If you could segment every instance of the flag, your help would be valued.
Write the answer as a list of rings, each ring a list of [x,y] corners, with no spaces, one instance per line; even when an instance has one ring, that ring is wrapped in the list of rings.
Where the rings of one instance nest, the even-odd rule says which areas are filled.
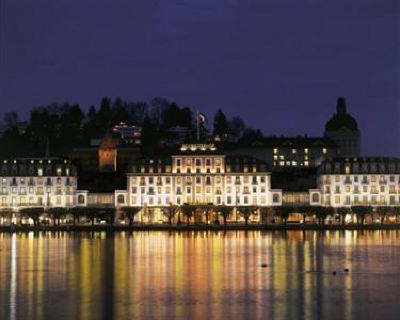
[[[202,113],[198,112],[198,116],[197,114],[198,120],[197,118],[198,123],[205,124],[207,121],[207,117]]]

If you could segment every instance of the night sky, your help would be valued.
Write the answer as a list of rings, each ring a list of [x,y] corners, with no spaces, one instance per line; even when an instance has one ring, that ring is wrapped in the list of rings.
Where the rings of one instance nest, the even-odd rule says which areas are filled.
[[[304,134],[321,136],[325,122],[334,113],[337,96],[347,97],[348,109],[356,118],[362,131],[362,145],[364,155],[400,155],[400,5],[398,0],[308,0],[82,0],[0,0],[0,117],[4,111],[17,110],[25,114],[31,106],[67,101],[80,103],[85,109],[91,104],[98,104],[102,96],[119,97],[132,100],[148,100],[156,96],[166,97],[182,105],[188,105],[211,116],[220,107],[230,116],[240,115],[248,125],[261,128],[265,134],[290,135]]]

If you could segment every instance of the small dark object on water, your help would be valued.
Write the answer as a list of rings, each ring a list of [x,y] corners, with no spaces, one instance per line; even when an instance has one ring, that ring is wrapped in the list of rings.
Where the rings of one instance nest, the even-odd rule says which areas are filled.
[[[336,275],[336,271],[333,271],[332,274],[335,275]]]
[[[347,268],[344,269],[345,272],[349,272],[349,269]]]
[[[267,264],[261,264],[261,266],[262,268],[266,268],[267,266]]]

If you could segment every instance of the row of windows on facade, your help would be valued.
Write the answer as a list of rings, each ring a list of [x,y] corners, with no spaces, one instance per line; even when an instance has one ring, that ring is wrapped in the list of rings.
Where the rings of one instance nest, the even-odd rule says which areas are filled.
[[[309,161],[300,162],[294,161],[278,161],[280,162],[274,161],[273,165],[276,166],[299,166],[309,166]]]
[[[343,176],[345,177],[338,175],[334,176],[334,181],[338,183],[340,182],[347,183],[357,182],[366,183],[370,183],[370,182],[374,183],[378,181],[380,182],[378,183],[387,183],[387,176],[381,175],[382,176],[370,175],[358,176],[356,175],[351,177],[349,176]],[[397,177],[393,175],[389,175],[389,182],[394,183],[396,182],[396,179],[400,184],[400,176]],[[325,184],[329,184],[333,182],[333,177],[331,176],[325,176],[324,181]]]
[[[53,188],[49,187],[43,188],[45,187],[27,187],[29,188],[23,187],[12,187],[11,189],[4,187],[1,188],[2,194],[9,194],[11,190],[12,194],[17,194],[24,195],[28,193],[30,194],[43,195],[46,191],[46,193],[50,193],[54,192],[56,194],[62,194],[63,192],[67,194],[72,194],[73,192],[73,188],[68,186],[64,188],[59,187]]]
[[[231,166],[227,165],[225,169],[227,173],[235,172],[239,172],[248,173],[252,172],[254,173],[260,171],[265,173],[266,167],[261,165],[258,171],[257,166],[250,167],[246,166],[240,167],[239,165],[235,166]],[[176,167],[176,173],[215,173],[222,173],[223,171],[221,167],[218,167],[213,170],[210,168],[198,168],[200,167],[182,169],[181,167]],[[172,171],[170,166],[162,167],[145,166],[141,166],[139,171],[135,168],[137,167],[133,167],[133,172],[148,173],[171,173]]]
[[[207,187],[203,189],[201,186],[197,186],[194,188],[190,187],[192,186],[188,186],[184,189],[181,187],[177,187],[175,190],[175,194],[182,194],[182,190],[184,190],[190,195],[194,189],[195,193],[209,193],[222,194],[222,187],[218,186],[213,188],[211,187]],[[252,186],[254,187],[245,186],[233,188],[229,186],[225,188],[225,193],[233,193],[233,192],[237,193],[248,194],[252,192],[255,193],[265,193],[266,191],[265,186]],[[157,194],[170,194],[172,189],[169,187],[157,187],[157,188],[149,186],[148,188],[142,187],[141,188],[133,187],[131,189],[132,193],[136,193],[140,192],[142,194],[155,194],[157,191]]]
[[[29,166],[26,168],[23,166],[12,165],[11,169],[5,166],[3,166],[1,170],[1,175],[3,176],[16,175],[34,175],[41,176],[45,175],[48,176],[52,176],[53,174],[53,167],[49,166],[44,167],[46,168],[41,167]],[[61,176],[63,175],[63,171],[61,167],[57,167],[55,172],[57,176]],[[68,168],[65,168],[65,176],[69,176],[70,174],[70,168],[66,167]]]
[[[288,160],[286,155],[286,158],[285,155],[274,155],[273,158],[275,160]],[[295,157],[296,158],[294,159],[300,160],[298,159],[302,160],[307,161],[309,160],[309,156],[308,155],[304,155],[304,158],[303,156],[301,157]],[[289,160],[294,158],[294,157],[290,157],[289,156]]]
[[[198,185],[204,181],[206,185],[214,183],[218,184],[222,183],[223,177],[219,176],[213,177],[208,176],[204,177],[200,176],[196,176],[192,181],[192,177],[176,177],[175,180],[177,184],[181,184],[183,182],[190,185],[194,180]],[[266,176],[226,176],[225,180],[227,184],[235,183],[236,184],[247,183],[251,183],[255,184],[260,183],[266,183]],[[172,180],[171,177],[155,177],[149,176],[151,177],[141,177],[138,179],[135,177],[131,177],[131,183],[135,184],[139,182],[142,185],[148,184],[152,184],[156,183],[157,185],[166,184],[170,184]]]
[[[299,152],[304,152],[302,153],[307,154],[309,153],[309,149],[307,148],[302,149],[292,148],[291,151],[292,154],[297,154]],[[316,149],[319,150],[323,154],[327,154],[328,151],[327,148]],[[274,147],[273,152],[275,155],[279,153],[280,151],[280,149],[279,148],[275,148]],[[284,148],[283,150],[286,154],[287,152],[287,148]],[[313,149],[314,152],[317,150]]]
[[[394,173],[400,171],[400,164],[395,162],[386,163],[388,162],[374,163],[376,162],[366,163],[367,162],[361,163],[356,162],[352,163],[348,163],[344,164],[344,174],[361,173],[373,173],[378,172],[383,173],[387,172]],[[324,168],[326,172],[331,172],[333,168],[333,173],[338,173],[342,172],[343,163],[337,162],[333,164],[329,162],[325,164]]]
[[[11,205],[12,206],[22,206],[35,205],[39,206],[46,205],[57,205],[61,206],[63,204],[62,201],[62,196],[56,196],[54,201],[52,203],[51,199],[47,198],[48,199],[41,197],[30,197],[18,196],[20,197],[12,196],[9,201],[8,197],[1,197],[1,205],[4,207]],[[72,196],[69,196],[65,197],[65,204],[70,207],[73,203],[73,198]]]
[[[368,196],[366,195],[361,197],[357,196],[353,196],[353,201],[351,197],[352,196],[347,196],[335,195],[334,198],[334,203],[337,204],[341,204],[343,199],[343,204],[346,205],[387,205],[387,204],[391,205],[395,205],[400,203],[400,196],[398,197],[397,198],[397,202],[396,200],[396,196],[389,196],[389,201],[387,201],[387,197],[385,196]],[[325,204],[327,205],[331,204],[331,199],[329,196],[325,197]]]
[[[46,185],[53,185],[53,183],[58,184],[62,184],[63,180],[64,180],[65,185],[73,185],[72,180],[68,177],[64,178],[64,179],[60,177],[55,178],[47,177],[46,178],[42,177],[35,178],[31,177],[26,178],[26,177],[19,177],[6,178],[4,177],[0,179],[3,186],[4,186],[8,184],[11,186],[23,185],[27,184],[28,185],[33,186],[37,184],[42,186],[45,182]]]
[[[225,199],[224,203],[228,205],[238,205],[242,204],[247,205],[255,205],[260,204],[264,205],[267,203],[266,196],[262,196],[258,197],[257,196],[249,197],[250,196],[236,197],[228,196],[224,199],[223,197],[217,196],[214,197],[210,196],[203,197],[201,196],[192,197],[192,196],[181,197],[176,197],[176,202],[179,206],[184,203],[209,203],[221,205]],[[151,197],[149,196],[144,198],[142,197],[132,196],[131,198],[132,204],[147,205],[167,205],[171,203],[171,198],[167,196],[163,197]],[[280,202],[280,197],[278,194],[274,194],[272,200],[275,204]],[[121,204],[124,202],[121,197],[119,202],[117,197],[117,201]]]
[[[191,158],[187,158],[184,160],[185,159],[176,158],[175,161],[176,166],[178,167],[182,165],[182,164],[186,164],[186,166],[192,166],[193,163],[195,166],[199,166],[203,165],[210,166],[212,165],[212,160],[209,158],[204,159],[200,158],[195,158],[194,160]],[[222,160],[219,158],[215,158],[213,164],[217,166],[221,166],[222,164]]]
[[[356,194],[361,192],[366,193],[380,193],[378,192],[384,193],[388,190],[390,194],[391,193],[396,193],[396,189],[397,189],[395,185],[390,185],[388,189],[383,185],[380,186],[372,185],[370,187],[366,186],[362,186],[362,188],[361,188],[357,185],[353,186],[353,188],[349,185],[347,185],[343,187],[345,188],[341,188],[341,186],[335,186],[334,191],[334,193],[341,193],[343,189],[345,191],[344,192],[348,193],[352,192]],[[327,193],[331,193],[332,189],[329,185],[325,187],[324,192]],[[400,192],[400,188],[398,188],[398,192]]]

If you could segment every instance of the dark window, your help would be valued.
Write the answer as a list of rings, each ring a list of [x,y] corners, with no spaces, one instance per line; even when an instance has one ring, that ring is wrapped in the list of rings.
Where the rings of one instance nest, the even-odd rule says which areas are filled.
[[[124,195],[118,195],[117,198],[117,203],[119,204],[123,204],[125,202],[125,198]]]
[[[85,203],[85,199],[84,195],[79,195],[78,198],[78,203],[80,204],[84,204]]]

